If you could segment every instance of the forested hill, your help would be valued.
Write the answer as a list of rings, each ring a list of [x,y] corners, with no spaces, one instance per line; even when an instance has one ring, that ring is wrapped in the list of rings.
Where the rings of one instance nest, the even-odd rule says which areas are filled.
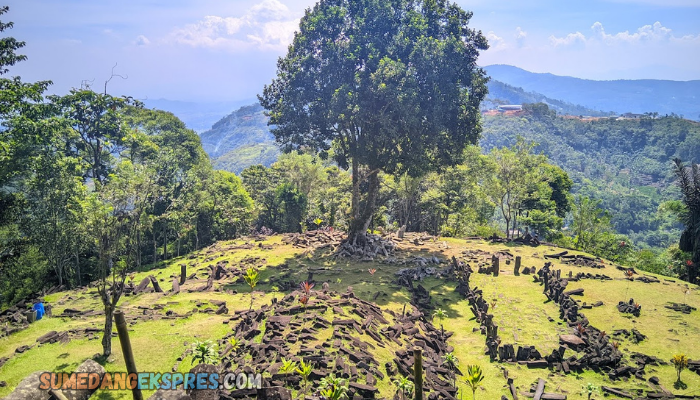
[[[493,65],[484,67],[491,78],[525,90],[540,93],[548,97],[583,106],[596,110],[613,111],[617,113],[634,113],[657,112],[662,115],[674,113],[695,120],[700,119],[700,80],[686,81],[652,80],[624,80],[598,81],[555,75],[547,73],[533,73],[510,65]]]
[[[676,241],[680,234],[680,229],[671,215],[658,212],[659,206],[666,200],[678,199],[670,162],[675,156],[687,161],[700,161],[700,124],[676,117],[636,120],[609,118],[585,120],[557,115],[543,104],[529,106],[521,115],[483,116],[484,131],[480,144],[484,153],[493,148],[513,145],[519,135],[538,144],[536,149],[548,156],[553,164],[560,166],[569,173],[575,183],[573,191],[601,200],[603,208],[610,211],[614,227],[621,233],[628,235],[633,241],[653,247],[665,247]],[[248,166],[258,164],[269,166],[276,160],[279,154],[261,107],[257,104],[242,108],[224,118],[201,136],[204,148],[213,160],[215,167],[239,173]]]
[[[700,124],[675,117],[635,120],[619,120],[615,118],[603,118],[589,121],[557,116],[543,105],[522,116],[485,116],[483,121],[484,131],[480,144],[485,152],[494,147],[512,146],[519,135],[538,144],[535,150],[545,153],[552,163],[567,171],[575,183],[572,191],[602,200],[602,208],[610,211],[613,225],[621,233],[628,235],[635,241],[657,247],[664,247],[676,241],[680,233],[672,217],[658,211],[660,204],[666,200],[678,199],[672,171],[672,159],[677,156],[684,160],[698,162],[700,155]]]
[[[274,142],[274,138],[270,132],[267,124],[268,118],[264,115],[262,107],[257,103],[252,105],[244,106],[223,118],[214,124],[211,129],[202,133],[201,138],[203,148],[211,158],[215,168],[227,170],[232,172],[239,173],[245,168],[251,165],[262,164],[269,167],[276,160],[280,153]]]
[[[486,99],[482,104],[482,110],[494,109],[503,104],[523,104],[542,103],[546,104],[552,109],[561,114],[581,116],[608,116],[612,114],[610,111],[596,110],[579,105],[548,97],[540,93],[525,90],[497,80],[492,79],[487,83],[489,93]]]

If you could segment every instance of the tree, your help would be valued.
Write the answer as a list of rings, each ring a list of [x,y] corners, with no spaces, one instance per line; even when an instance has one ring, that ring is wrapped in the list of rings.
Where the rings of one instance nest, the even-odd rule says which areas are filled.
[[[133,165],[129,160],[123,160],[116,168],[115,173],[110,176],[102,191],[90,193],[85,202],[88,218],[89,231],[97,248],[98,262],[98,293],[105,309],[105,322],[102,343],[104,356],[111,355],[111,345],[113,314],[123,293],[127,272],[138,262],[140,249],[137,237],[151,198],[156,190],[153,171],[142,165]]]
[[[677,382],[681,382],[681,375],[682,371],[688,367],[688,357],[684,354],[680,353],[682,354],[677,354],[672,357],[671,362],[676,370],[677,374]]]
[[[675,174],[682,193],[682,200],[685,207],[681,209],[678,215],[685,228],[680,238],[679,245],[680,250],[684,251],[691,252],[693,258],[687,264],[687,281],[693,283],[697,283],[700,276],[700,164],[694,164],[691,166],[685,166],[680,159],[674,159],[675,169]]]
[[[340,167],[352,170],[352,212],[348,240],[352,243],[366,243],[365,235],[376,210],[380,171],[398,175],[407,172],[415,177],[442,166],[456,164],[466,145],[476,141],[480,132],[479,105],[486,93],[484,71],[475,65],[480,50],[488,48],[483,34],[467,27],[472,14],[447,1],[322,0],[305,14],[287,55],[278,62],[277,76],[258,98],[269,116],[273,134],[286,152],[297,149],[313,149],[326,157],[332,146],[335,160]]]
[[[572,228],[575,242],[578,249],[586,251],[590,251],[602,235],[607,232],[611,231],[610,218],[607,212],[599,208],[600,200],[593,200],[585,196],[578,195],[575,200],[573,210],[573,219]]]
[[[128,97],[119,98],[106,94],[100,94],[90,90],[84,90],[72,89],[69,95],[63,96],[49,96],[50,100],[63,114],[68,121],[75,133],[75,142],[73,147],[89,166],[89,173],[85,176],[93,179],[95,184],[103,184],[112,170],[114,156],[125,148],[125,137],[130,131],[125,125],[120,111],[133,104],[138,106],[142,104]]]
[[[544,172],[544,165],[546,165],[546,159],[545,155],[531,153],[535,143],[525,141],[522,137],[518,137],[516,144],[510,148],[496,148],[491,151],[490,155],[496,167],[496,179],[489,182],[488,193],[492,200],[499,208],[506,223],[506,238],[511,237],[517,225],[517,218],[520,213],[527,208],[527,203],[533,196],[549,198],[552,190],[546,184],[548,179]],[[544,196],[537,194],[545,191]]]

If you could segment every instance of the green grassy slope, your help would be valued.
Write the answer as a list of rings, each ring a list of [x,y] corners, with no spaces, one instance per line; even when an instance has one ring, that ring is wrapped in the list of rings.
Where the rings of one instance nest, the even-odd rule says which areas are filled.
[[[313,272],[316,283],[328,282],[332,291],[344,292],[351,285],[357,297],[369,301],[374,300],[382,307],[400,312],[411,297],[407,290],[392,283],[397,270],[408,266],[339,260],[330,257],[329,249],[314,252],[284,244],[278,235],[256,243],[249,239],[218,243],[191,255],[170,261],[150,270],[137,273],[134,279],[136,283],[151,274],[158,278],[164,291],[171,290],[171,275],[179,274],[180,264],[188,265],[188,275],[197,271],[197,279],[188,281],[177,295],[147,293],[123,298],[119,306],[130,319],[144,313],[140,306],[163,305],[152,320],[138,320],[131,328],[132,344],[136,352],[137,368],[146,371],[171,371],[177,360],[195,339],[221,339],[232,329],[224,323],[235,311],[249,308],[250,290],[242,281],[216,281],[218,291],[186,293],[206,282],[208,267],[227,260],[227,266],[258,265],[263,278],[254,295],[255,308],[283,295],[273,290],[283,273],[289,281],[302,282]],[[580,300],[590,303],[603,300],[604,306],[583,311],[595,327],[608,332],[635,327],[649,338],[638,344],[621,339],[621,348],[627,360],[632,352],[640,352],[667,360],[679,352],[684,352],[692,359],[700,359],[700,351],[695,344],[700,336],[699,310],[687,316],[664,308],[667,301],[686,303],[700,309],[700,291],[694,285],[687,295],[685,283],[669,281],[648,284],[626,281],[622,272],[608,262],[603,270],[567,265],[553,259],[554,267],[562,269],[562,275],[579,272],[609,275],[612,281],[585,280],[570,283],[572,288],[581,287],[586,291]],[[547,391],[567,393],[571,399],[581,398],[581,388],[587,383],[632,389],[651,388],[648,382],[634,379],[609,383],[607,376],[592,372],[564,375],[517,365],[490,363],[484,352],[484,337],[473,330],[478,327],[466,301],[454,291],[456,283],[429,277],[420,283],[431,292],[433,305],[445,309],[449,316],[444,322],[445,330],[456,332],[449,341],[462,365],[477,363],[484,367],[486,379],[478,397],[492,399],[508,394],[501,369],[506,368],[521,392],[527,390],[540,377],[548,381]],[[497,299],[493,313],[503,342],[518,345],[536,345],[543,354],[558,346],[558,334],[569,333],[569,328],[559,320],[558,306],[546,300],[541,288],[530,275],[513,276],[512,266],[502,262],[500,277],[472,274],[471,285],[483,289],[486,300]],[[15,349],[23,345],[33,345],[38,337],[48,332],[101,326],[104,317],[98,315],[78,318],[49,318],[30,325],[28,329],[0,339],[0,357],[12,357],[0,370],[0,378],[9,385],[0,389],[0,397],[7,395],[22,378],[37,370],[70,370],[102,350],[100,340],[76,339],[67,344],[51,344],[36,346],[16,356]],[[460,259],[466,250],[492,253],[503,250],[523,257],[523,266],[543,267],[545,255],[559,250],[543,246],[537,248],[488,243],[480,240],[441,239],[416,246],[407,240],[401,243],[397,259],[418,255],[433,255],[445,260],[454,255]],[[59,315],[67,308],[82,310],[100,310],[94,288],[52,294],[45,299],[54,305],[54,315]],[[647,368],[647,377],[658,376],[665,387],[677,393],[700,394],[700,376],[689,371],[682,373],[687,390],[674,390],[675,372],[671,365]],[[644,307],[640,318],[620,314],[614,306],[631,296]],[[114,352],[105,365],[108,371],[121,371],[125,368],[118,341],[115,337],[113,344]],[[217,309],[209,300],[227,301],[229,315],[215,315],[205,311]],[[99,399],[130,398],[129,392],[98,392]],[[382,397],[388,398],[394,394],[388,378],[378,383]],[[185,319],[163,319],[167,311],[183,314],[194,309],[200,310]],[[186,357],[177,366],[178,371],[185,372],[192,366],[191,357]],[[380,365],[390,360],[389,355],[378,352]],[[378,270],[373,276],[367,270],[373,268]]]

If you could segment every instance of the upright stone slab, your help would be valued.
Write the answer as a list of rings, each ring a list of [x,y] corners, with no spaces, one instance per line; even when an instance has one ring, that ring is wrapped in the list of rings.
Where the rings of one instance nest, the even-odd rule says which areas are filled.
[[[494,277],[497,277],[499,274],[500,265],[499,264],[499,259],[495,254],[492,258],[492,272]]]
[[[519,276],[520,274],[519,270],[521,266],[521,256],[516,256],[515,260],[514,273],[515,276]]]
[[[186,272],[186,268],[187,268],[185,264],[182,264],[181,267],[180,281],[180,285],[183,285],[186,281],[187,277]]]

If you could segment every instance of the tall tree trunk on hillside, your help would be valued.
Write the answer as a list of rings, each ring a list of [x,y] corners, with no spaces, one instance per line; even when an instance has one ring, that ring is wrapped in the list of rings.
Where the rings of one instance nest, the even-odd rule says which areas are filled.
[[[155,222],[154,222],[152,230],[153,235],[153,264],[155,265],[157,262],[157,243],[156,226]]]
[[[378,175],[379,171],[378,169],[369,172],[366,178],[368,185],[368,189],[364,201],[361,201],[360,186],[363,180],[359,175],[359,168],[353,162],[353,191],[352,195],[353,205],[352,203],[353,217],[348,234],[348,240],[350,244],[363,246],[367,240],[367,231],[372,221],[376,207],[376,203],[379,191],[380,183]]]
[[[77,284],[78,287],[82,286],[81,278],[80,261],[79,257],[79,253],[77,250],[75,253],[76,266]]]
[[[167,222],[164,221],[163,228],[163,245],[164,249],[163,260],[167,260],[168,258],[167,246],[168,244],[168,237],[167,232],[168,234],[167,226]]]
[[[111,355],[112,335],[113,315],[114,309],[108,299],[108,303],[105,306],[105,322],[102,341],[103,352],[103,356],[107,357]]]

